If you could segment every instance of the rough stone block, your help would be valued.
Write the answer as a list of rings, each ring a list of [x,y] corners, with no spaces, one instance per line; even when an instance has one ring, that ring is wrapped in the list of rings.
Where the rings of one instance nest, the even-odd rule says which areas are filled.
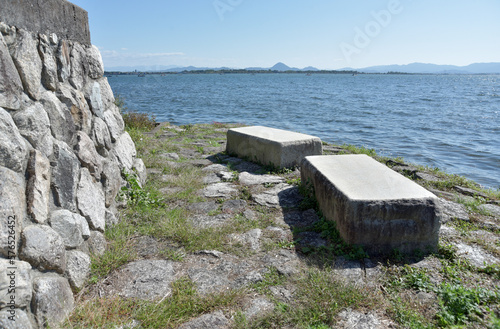
[[[304,159],[301,170],[301,178],[303,183],[310,181],[313,186],[320,208],[326,218],[335,222],[342,238],[348,243],[364,246],[366,251],[372,254],[387,254],[396,248],[401,251],[407,253],[420,249],[422,251],[433,250],[437,247],[440,222],[436,196],[422,187],[366,155],[336,155],[332,156],[309,156]]]
[[[61,237],[57,232],[50,227],[45,225],[31,225],[22,230],[22,245],[21,252],[19,256],[21,259],[27,261],[35,267],[42,271],[46,271],[55,270],[56,272],[63,273],[66,267],[66,253],[63,239]]]
[[[67,262],[66,275],[71,286],[73,288],[76,290],[80,290],[84,285],[90,273],[90,269],[91,259],[88,255],[81,251],[76,250],[72,250],[67,252]]]
[[[20,134],[10,114],[2,108],[0,106],[0,165],[19,173],[24,173],[26,166],[26,161],[28,157],[28,144]]]
[[[54,157],[53,162],[51,162],[52,169],[51,186],[54,196],[56,206],[72,211],[76,211],[76,189],[78,184],[80,169],[79,171],[80,163],[73,151],[67,144],[61,141],[57,141],[54,145]]]
[[[47,221],[50,189],[50,164],[49,159],[42,155],[41,151],[35,150],[30,150],[30,158],[28,164],[28,173],[29,177],[26,192],[27,198],[28,212],[34,222],[43,224]]]
[[[231,154],[236,154],[241,157],[246,157],[253,161],[261,163],[265,165],[270,164],[280,168],[291,167],[300,165],[301,160],[306,156],[322,154],[322,145],[321,140],[317,137],[299,133],[278,129],[260,126],[250,126],[252,127],[233,128],[228,130],[227,135],[227,144],[226,151]]]
[[[91,228],[95,230],[104,231],[105,227],[105,196],[100,183],[93,180],[87,168],[82,168],[80,176],[80,180],[76,194],[78,208],[81,213],[87,220]]]
[[[12,55],[14,63],[17,68],[25,90],[30,97],[38,101],[42,75],[42,62],[37,49],[37,39],[34,34],[22,29],[18,31],[18,40]]]
[[[33,284],[33,310],[38,324],[40,328],[53,327],[57,328],[60,323],[63,322],[73,309],[74,307],[74,297],[67,279],[49,274],[34,279]]]
[[[86,219],[78,214],[69,211],[64,209],[54,211],[51,215],[50,222],[51,226],[61,237],[63,241],[66,248],[77,248],[83,243],[85,239],[89,238],[90,234],[89,227]]]
[[[13,110],[19,110],[21,103],[21,94],[23,89],[22,82],[5,42],[1,32],[0,35],[0,103],[0,107]]]
[[[136,157],[136,152],[135,145],[129,134],[125,131],[121,136],[116,142],[115,147],[113,153],[117,158],[120,169],[124,169],[130,172],[133,166],[135,157]]]

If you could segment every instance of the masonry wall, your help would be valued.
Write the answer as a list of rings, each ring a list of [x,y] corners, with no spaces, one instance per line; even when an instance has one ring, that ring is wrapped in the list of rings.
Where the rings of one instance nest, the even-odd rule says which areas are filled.
[[[88,13],[81,8],[67,1],[63,0],[3,0],[0,6],[0,20],[8,25],[14,26],[28,30],[37,33],[48,34],[53,33],[57,34],[59,38],[78,42],[87,45],[91,45],[88,18]]]
[[[144,183],[145,169],[141,159],[137,159],[134,143],[124,129],[124,124],[119,110],[114,103],[113,93],[104,75],[103,64],[98,49],[90,44],[87,15],[85,11],[65,1],[46,0],[18,1],[2,1],[0,13],[0,328],[28,328],[57,327],[74,308],[74,293],[83,287],[90,273],[90,254],[103,254],[106,246],[104,235],[105,229],[116,222],[117,195],[124,183],[121,172],[136,170]],[[55,17],[65,17],[59,23]]]

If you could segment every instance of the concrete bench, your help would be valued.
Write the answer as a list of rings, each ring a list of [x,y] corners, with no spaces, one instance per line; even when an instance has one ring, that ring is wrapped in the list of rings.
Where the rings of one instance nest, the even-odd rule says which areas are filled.
[[[437,197],[419,185],[366,155],[334,155],[332,156],[308,156],[302,161],[301,174],[302,185],[310,181],[313,185],[320,209],[327,220],[331,220],[335,222],[342,238],[348,243],[364,246],[368,253],[374,255],[391,253],[395,248],[405,253],[410,253],[418,249],[423,252],[433,251],[437,248],[440,223],[437,207]]]
[[[258,162],[265,165],[271,164],[276,167],[281,168],[298,166],[305,156],[322,154],[322,144],[320,138],[304,134],[278,129],[260,126],[252,126],[248,127],[234,128],[228,130],[226,151],[230,154],[235,154],[240,157],[245,157],[252,161]]]

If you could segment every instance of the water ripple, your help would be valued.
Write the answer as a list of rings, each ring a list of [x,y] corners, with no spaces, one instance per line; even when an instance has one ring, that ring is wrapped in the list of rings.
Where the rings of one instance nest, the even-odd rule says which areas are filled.
[[[211,75],[183,74],[140,78],[133,76],[116,76],[109,80],[114,93],[123,96],[129,109],[154,114],[158,120],[165,120],[176,124],[203,123],[215,121],[265,125],[317,135],[324,140],[361,145],[402,157],[409,161],[425,165],[436,166],[450,172],[464,175],[486,186],[495,188],[500,186],[500,144],[498,140],[500,129],[500,106],[499,95],[500,75],[410,75],[406,76],[374,75],[314,75],[307,77],[303,74]]]

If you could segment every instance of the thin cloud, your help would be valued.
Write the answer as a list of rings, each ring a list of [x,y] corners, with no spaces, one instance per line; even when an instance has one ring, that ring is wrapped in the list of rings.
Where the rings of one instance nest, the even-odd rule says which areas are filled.
[[[146,58],[153,57],[158,57],[177,56],[181,56],[185,55],[184,53],[180,52],[172,52],[170,53],[147,53],[137,54],[137,57],[148,57]]]
[[[105,67],[123,66],[158,65],[170,65],[175,64],[185,56],[185,53],[181,52],[169,52],[147,53],[136,53],[128,51],[118,50],[101,50],[101,53]]]
[[[186,54],[182,52],[175,52],[153,53],[133,53],[121,52],[114,50],[101,50],[101,54],[103,57],[110,58],[122,58],[126,59],[149,58],[169,57],[174,56],[183,56]]]

